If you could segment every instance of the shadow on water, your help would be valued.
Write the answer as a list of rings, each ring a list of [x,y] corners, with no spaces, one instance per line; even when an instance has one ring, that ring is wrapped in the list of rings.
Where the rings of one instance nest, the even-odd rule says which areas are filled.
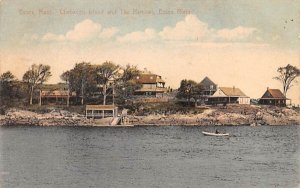
[[[133,187],[240,187],[241,184],[245,187],[295,187],[300,184],[299,179],[299,126],[264,126],[260,127],[238,126],[217,127],[220,132],[228,132],[232,136],[226,137],[203,136],[202,131],[214,132],[216,127],[168,126],[153,127],[113,128],[87,127],[0,127],[1,171],[0,175],[1,187]]]

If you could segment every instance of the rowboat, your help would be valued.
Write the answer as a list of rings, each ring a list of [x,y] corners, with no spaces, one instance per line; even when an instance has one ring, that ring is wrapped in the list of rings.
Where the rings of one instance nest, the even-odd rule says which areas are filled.
[[[206,136],[229,136],[229,133],[214,133],[202,131],[202,133]]]

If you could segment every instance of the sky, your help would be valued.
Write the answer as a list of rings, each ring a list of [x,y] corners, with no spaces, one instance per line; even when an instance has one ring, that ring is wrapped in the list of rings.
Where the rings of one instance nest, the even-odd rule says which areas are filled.
[[[31,64],[47,64],[51,66],[52,76],[48,83],[54,83],[61,82],[60,77],[61,73],[74,67],[75,64],[83,61],[95,64],[100,64],[107,60],[121,65],[132,64],[162,76],[168,86],[178,89],[181,79],[190,79],[200,82],[206,75],[220,86],[229,87],[238,87],[251,98],[260,98],[268,87],[281,89],[280,83],[272,78],[277,75],[276,68],[290,64],[300,67],[300,0],[167,0],[163,1],[153,0],[118,0],[71,0],[51,0],[0,0],[0,74],[9,70],[20,79],[29,68]],[[292,99],[292,103],[300,104],[300,83],[293,85],[287,96]]]

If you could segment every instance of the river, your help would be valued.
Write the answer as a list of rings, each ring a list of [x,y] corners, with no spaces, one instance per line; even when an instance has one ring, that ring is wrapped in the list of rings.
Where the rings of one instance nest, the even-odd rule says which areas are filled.
[[[0,179],[1,187],[85,187],[173,187],[231,187],[280,187],[289,188],[300,187],[300,126],[263,126],[259,127],[235,126],[217,127],[219,131],[225,131],[233,135],[229,137],[211,137],[202,135],[201,131],[215,131],[216,127],[196,127],[174,126],[119,128],[81,127],[38,127],[14,126],[0,128]]]

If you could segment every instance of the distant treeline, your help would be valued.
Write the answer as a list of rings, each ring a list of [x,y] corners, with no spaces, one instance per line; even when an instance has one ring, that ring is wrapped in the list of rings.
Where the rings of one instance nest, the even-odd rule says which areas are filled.
[[[93,64],[86,62],[76,63],[73,68],[63,73],[60,77],[68,89],[69,93],[75,93],[76,97],[79,99],[78,104],[86,104],[90,102],[95,102],[98,104],[106,104],[111,103],[113,99],[116,104],[122,104],[128,97],[132,96],[135,90],[140,88],[142,86],[136,83],[133,78],[140,74],[142,72],[137,67],[129,64],[124,67],[116,64],[110,61],[107,61],[101,64]],[[44,85],[52,75],[50,65],[34,64],[23,74],[22,80],[18,80],[10,71],[8,71],[0,75],[0,106],[17,106],[38,103],[39,97],[39,91],[43,90]],[[296,79],[300,74],[300,70],[295,66],[289,65],[277,68],[278,76],[274,77],[274,78],[282,83],[282,89],[285,96],[290,88],[296,83]],[[176,97],[188,99],[193,98],[203,94],[203,87],[199,84],[192,80],[183,79],[180,84]]]
[[[80,98],[80,104],[85,104],[91,98],[98,96],[98,103],[106,104],[109,97],[110,96],[114,95],[118,101],[123,99],[130,95],[140,86],[133,82],[133,78],[141,72],[136,66],[130,65],[123,67],[112,62],[107,61],[99,65],[96,65],[85,62],[78,63],[71,69],[63,73],[61,76],[62,81],[67,85],[70,93],[75,93],[78,98]],[[20,105],[32,104],[38,100],[39,92],[45,86],[45,82],[51,77],[51,66],[42,64],[38,65],[34,64],[23,74],[22,80],[18,80],[9,70],[0,76],[0,101],[1,105],[12,105],[16,103]]]

